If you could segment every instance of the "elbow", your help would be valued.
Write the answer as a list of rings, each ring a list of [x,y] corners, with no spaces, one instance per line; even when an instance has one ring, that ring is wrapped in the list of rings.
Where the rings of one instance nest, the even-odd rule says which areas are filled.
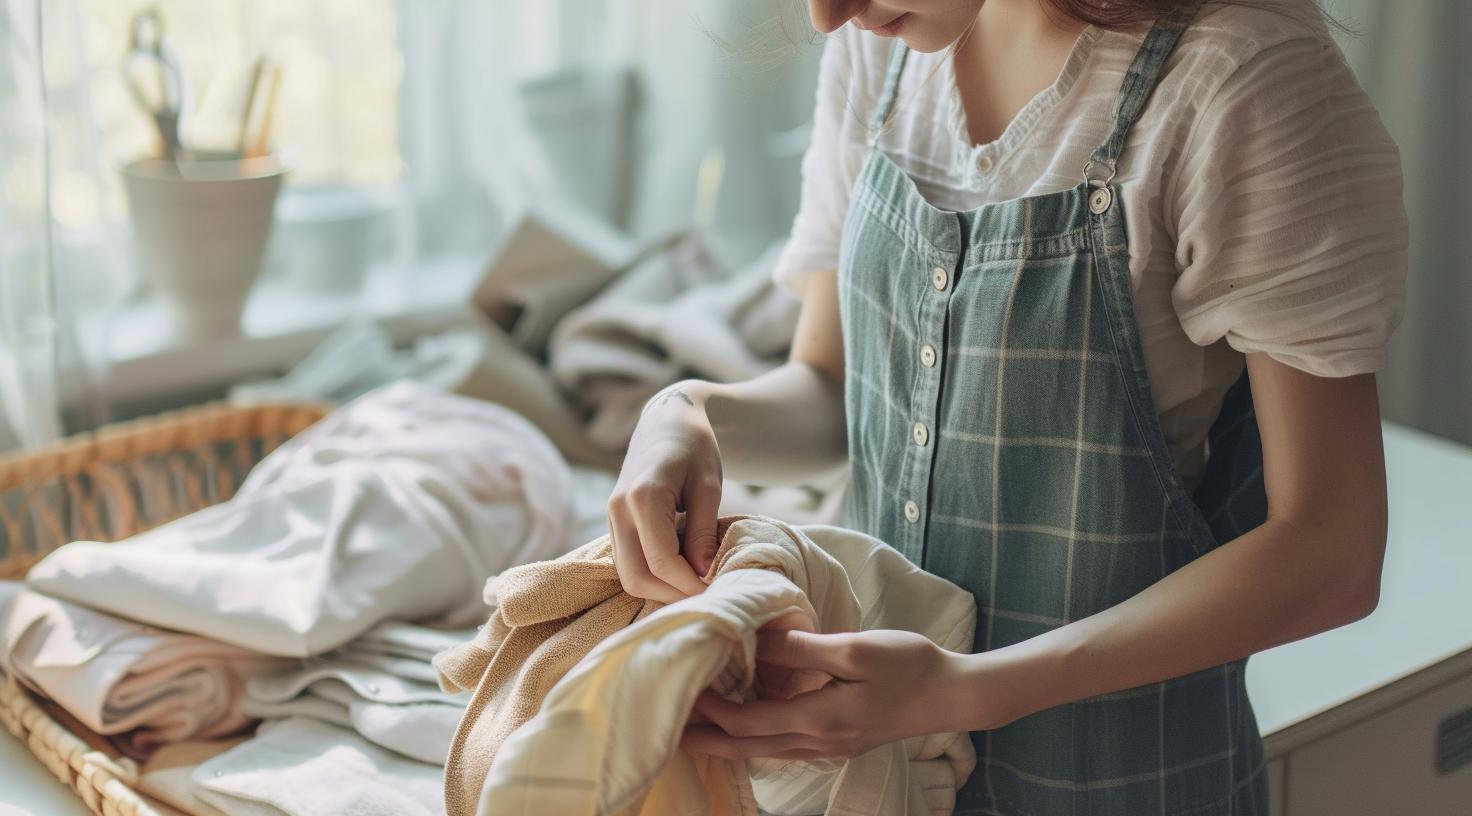
[[[1380,595],[1380,571],[1377,565],[1374,571],[1363,576],[1356,582],[1347,604],[1345,624],[1351,623],[1363,619],[1373,613],[1378,606]]]
[[[1364,537],[1352,548],[1359,556],[1343,559],[1344,568],[1335,597],[1334,627],[1350,624],[1367,617],[1377,608],[1380,600],[1385,544],[1385,536],[1382,534]]]

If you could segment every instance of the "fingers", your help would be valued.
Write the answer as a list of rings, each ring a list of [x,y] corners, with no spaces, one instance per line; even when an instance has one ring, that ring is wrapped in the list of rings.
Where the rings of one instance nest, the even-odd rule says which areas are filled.
[[[719,728],[708,726],[690,726],[681,734],[680,747],[692,753],[712,755],[734,760],[752,757],[767,757],[791,752],[816,753],[810,744],[811,738],[805,735],[791,734],[758,737],[740,738],[730,736]]]
[[[684,596],[700,594],[706,587],[685,559],[681,557],[679,541],[675,531],[674,498],[662,491],[656,496],[653,491],[635,491],[631,510],[644,562],[652,575]]]
[[[669,603],[682,599],[685,595],[653,575],[648,568],[636,526],[629,517],[624,503],[620,500],[614,500],[609,503],[608,513],[611,536],[613,540],[615,567],[624,590],[637,597]]]
[[[686,514],[682,552],[686,560],[697,576],[703,579],[708,573],[718,547],[717,530],[717,517],[722,494],[720,477],[713,478],[695,477],[687,483],[684,497]]]
[[[735,705],[707,691],[698,698],[690,720],[682,735],[680,746],[688,751],[736,759],[752,757],[775,757],[797,759],[810,759],[856,755],[864,745],[857,730],[824,713],[834,702],[821,691],[805,694],[788,701],[754,701]]]
[[[777,629],[758,631],[757,659],[768,664],[794,669],[820,671],[840,679],[857,679],[859,672],[853,655],[856,648],[855,638],[848,634],[819,634],[793,629]]]
[[[793,734],[818,735],[831,727],[830,718],[825,716],[825,698],[819,690],[786,700],[754,700],[741,704],[733,703],[711,692],[704,692],[697,699],[694,709],[712,724],[721,728],[726,734],[736,737],[754,737]]]

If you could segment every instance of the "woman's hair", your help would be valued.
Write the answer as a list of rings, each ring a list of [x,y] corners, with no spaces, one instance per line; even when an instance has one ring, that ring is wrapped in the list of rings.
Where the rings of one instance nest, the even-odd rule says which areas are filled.
[[[1044,6],[1068,16],[1087,23],[1108,28],[1127,26],[1150,21],[1182,4],[1186,0],[1041,0]]]
[[[1104,28],[1119,28],[1150,22],[1190,0],[1037,0],[1044,8],[1084,22]],[[1327,20],[1330,24],[1348,33],[1352,30],[1325,12],[1312,0],[1308,0],[1302,4],[1304,9],[1314,16]],[[1252,0],[1223,0],[1221,2],[1252,6],[1260,4]],[[1279,3],[1263,5],[1281,13],[1287,10]]]

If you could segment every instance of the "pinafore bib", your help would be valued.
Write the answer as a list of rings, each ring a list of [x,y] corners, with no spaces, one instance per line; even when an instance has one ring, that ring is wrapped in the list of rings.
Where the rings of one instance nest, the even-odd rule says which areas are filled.
[[[934,208],[883,150],[880,138],[908,52],[898,42],[871,129],[871,154],[855,185],[840,247],[839,290],[846,369],[845,396],[852,473],[842,512],[847,525],[890,543],[918,565],[973,592],[978,606],[976,652],[1013,644],[1116,605],[1216,546],[1261,524],[1266,514],[1260,442],[1246,375],[1229,391],[1209,437],[1208,464],[1195,493],[1187,492],[1173,466],[1153,403],[1133,308],[1124,210],[1113,177],[1126,137],[1199,1],[1159,19],[1146,37],[1122,83],[1110,138],[1094,151],[1077,187],[957,213]],[[1261,739],[1244,684],[1245,659],[1174,679],[1054,707],[995,730],[972,733],[979,764],[959,795],[957,813],[1020,816],[1267,816],[1267,791]]]

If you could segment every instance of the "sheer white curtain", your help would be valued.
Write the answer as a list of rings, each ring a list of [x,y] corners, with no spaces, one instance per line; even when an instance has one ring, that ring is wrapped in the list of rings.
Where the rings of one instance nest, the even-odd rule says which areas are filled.
[[[810,118],[819,46],[801,21],[804,7],[796,3],[731,3],[727,0],[445,0],[431,4],[401,0],[399,28],[404,64],[400,135],[408,175],[416,200],[421,252],[488,249],[506,214],[530,201],[565,198],[644,238],[692,223],[701,168],[721,167],[721,184],[709,227],[734,260],[744,260],[787,231],[796,205],[799,144],[781,137]]]
[[[1391,365],[1381,378],[1382,404],[1388,418],[1472,445],[1472,272],[1472,233],[1467,224],[1472,215],[1472,163],[1467,154],[1472,141],[1472,53],[1466,45],[1472,37],[1472,4],[1464,0],[1335,0],[1327,5],[1360,32],[1342,39],[1346,54],[1400,148],[1406,181],[1405,198],[1411,227],[1410,274],[1406,315],[1392,343]]]
[[[37,0],[0,0],[0,120],[6,123],[0,130],[0,449],[16,445],[35,446],[55,439],[60,432],[57,363],[58,353],[53,288],[52,230],[49,209],[49,156],[43,75],[41,3]]]

